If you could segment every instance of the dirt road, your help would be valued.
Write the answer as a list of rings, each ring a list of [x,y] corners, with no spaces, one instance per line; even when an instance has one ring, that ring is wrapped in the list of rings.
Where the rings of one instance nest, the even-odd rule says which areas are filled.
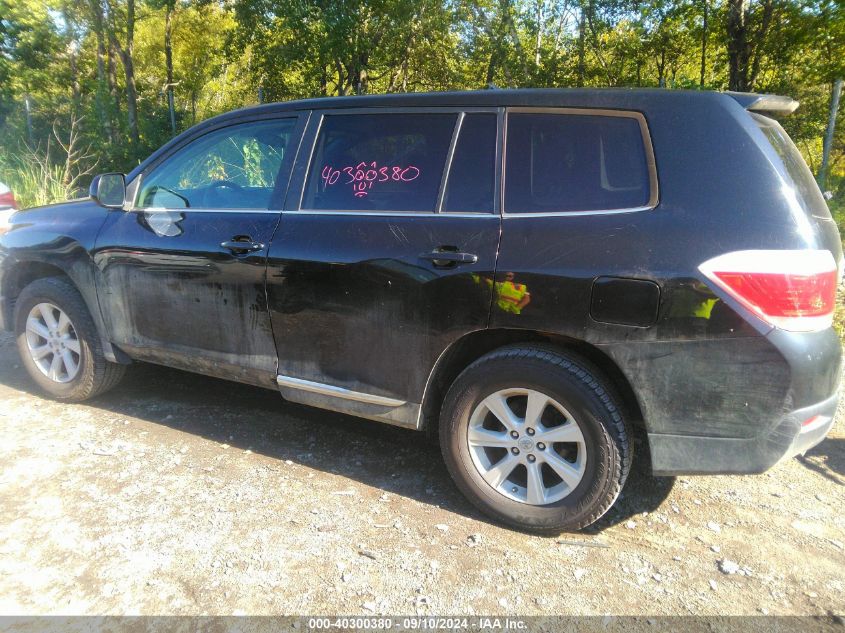
[[[134,366],[119,389],[87,405],[62,405],[37,396],[19,363],[11,336],[1,335],[0,350],[0,614],[466,614],[842,614],[845,610],[845,431],[841,416],[831,437],[805,457],[792,460],[761,476],[657,479],[636,468],[617,507],[591,533],[542,538],[506,530],[486,522],[453,488],[437,451],[411,432],[284,403],[276,393],[149,366]]]

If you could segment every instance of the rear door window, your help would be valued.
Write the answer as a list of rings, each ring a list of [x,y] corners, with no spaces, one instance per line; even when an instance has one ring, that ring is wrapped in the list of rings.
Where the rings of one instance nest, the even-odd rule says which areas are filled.
[[[546,213],[634,209],[648,206],[652,197],[649,167],[643,133],[639,119],[633,116],[550,113],[509,113],[507,121],[505,192],[505,211],[510,214],[527,213]]]
[[[302,208],[310,210],[434,212],[436,205],[448,152],[458,114],[423,113],[417,114],[394,113],[376,114],[358,114],[326,115],[321,124],[307,178]]]

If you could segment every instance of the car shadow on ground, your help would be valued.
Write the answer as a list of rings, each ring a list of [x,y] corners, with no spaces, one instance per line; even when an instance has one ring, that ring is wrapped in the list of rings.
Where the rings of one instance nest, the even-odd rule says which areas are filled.
[[[126,377],[116,389],[85,404],[118,415],[136,418],[283,461],[288,460],[487,523],[494,523],[474,508],[456,489],[450,479],[438,448],[421,434],[375,422],[286,402],[277,392],[142,363],[129,367]],[[671,493],[673,478],[651,477],[647,456],[640,441],[639,450],[622,496],[608,514],[585,533],[597,534],[638,514],[656,510]],[[18,363],[14,351],[1,354],[13,362],[0,369],[0,384],[43,397]]]
[[[803,455],[797,458],[804,466],[825,478],[841,486],[845,486],[845,439],[838,437],[828,437],[821,443]]]

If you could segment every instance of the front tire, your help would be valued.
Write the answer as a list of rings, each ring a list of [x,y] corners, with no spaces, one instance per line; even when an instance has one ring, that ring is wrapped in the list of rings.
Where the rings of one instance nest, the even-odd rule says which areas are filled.
[[[480,510],[509,526],[533,532],[548,533],[582,529],[596,521],[612,506],[621,491],[630,468],[632,453],[629,433],[619,405],[607,380],[588,361],[569,353],[546,347],[510,346],[491,352],[468,367],[456,380],[445,399],[440,423],[441,445],[446,464],[459,489]]]
[[[125,366],[110,362],[104,357],[97,329],[82,297],[72,284],[61,278],[46,278],[35,281],[24,289],[16,301],[15,312],[15,330],[18,350],[22,361],[33,381],[45,392],[55,399],[73,402],[83,401],[99,395],[112,388],[119,382],[125,371]]]

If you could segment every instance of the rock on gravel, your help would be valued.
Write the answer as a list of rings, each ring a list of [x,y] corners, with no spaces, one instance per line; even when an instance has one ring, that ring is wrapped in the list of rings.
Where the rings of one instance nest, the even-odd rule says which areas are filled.
[[[723,559],[719,561],[718,566],[721,572],[728,575],[733,575],[740,571],[740,566],[736,563],[728,559]]]

